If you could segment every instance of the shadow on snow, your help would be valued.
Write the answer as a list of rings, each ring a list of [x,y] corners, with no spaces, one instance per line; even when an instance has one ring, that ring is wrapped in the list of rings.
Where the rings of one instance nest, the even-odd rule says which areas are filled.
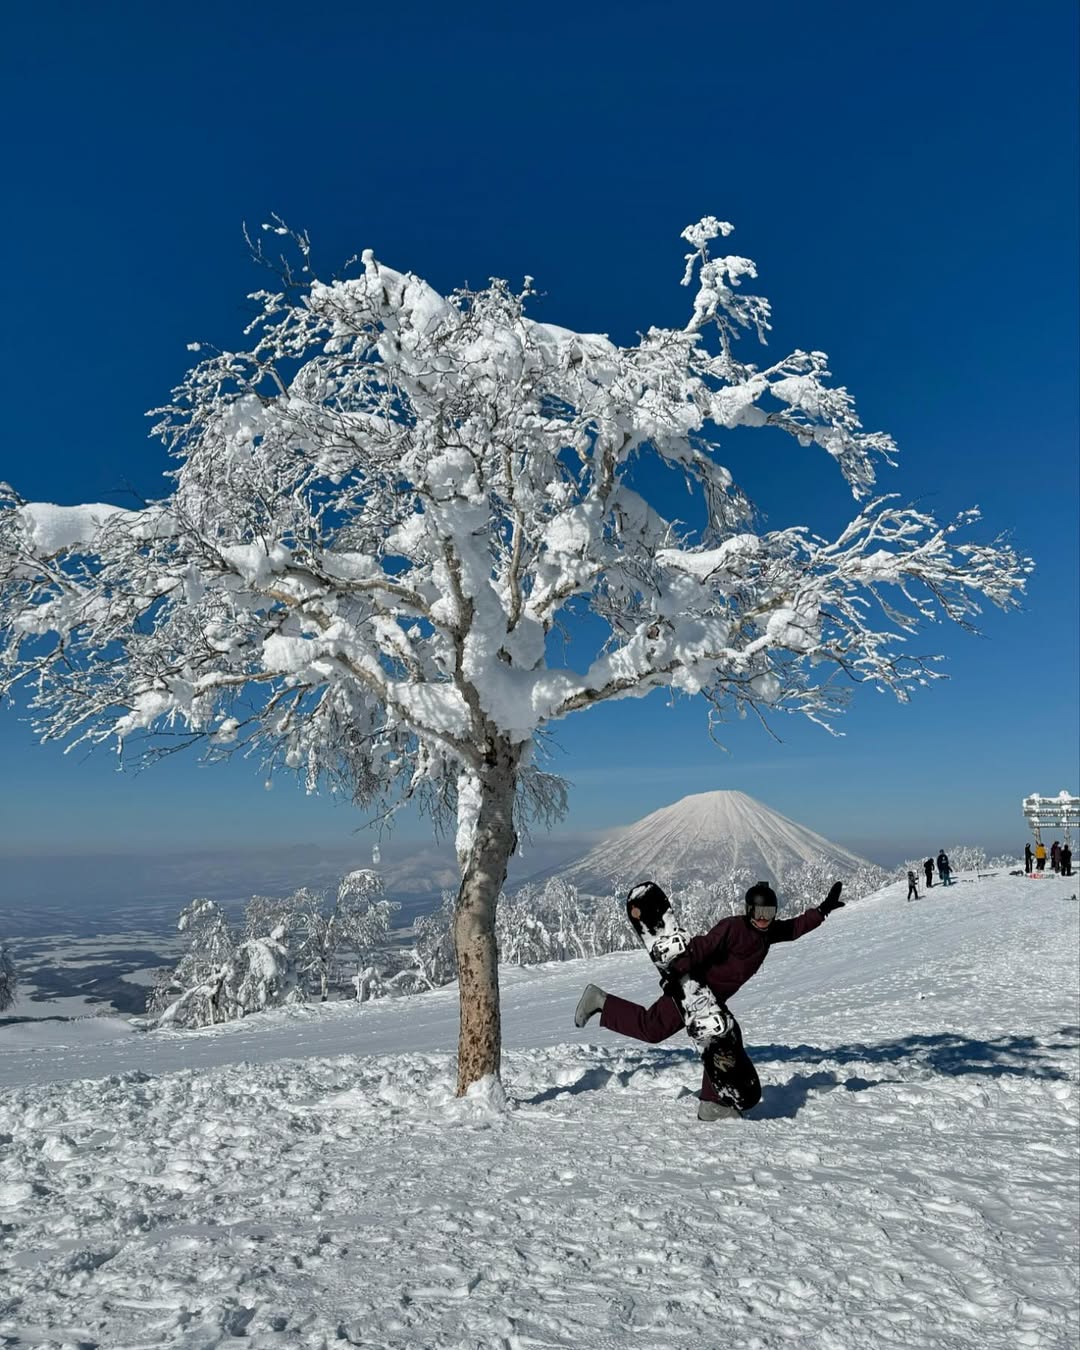
[[[1066,1025],[1044,1041],[1032,1036],[1009,1035],[990,1040],[980,1040],[950,1033],[911,1036],[877,1043],[853,1043],[833,1046],[781,1045],[747,1046],[755,1065],[815,1062],[819,1064],[893,1066],[899,1071],[874,1079],[855,1074],[845,1079],[830,1069],[793,1075],[784,1082],[765,1086],[762,1103],[751,1112],[754,1119],[793,1118],[812,1094],[842,1089],[856,1093],[887,1083],[900,1083],[937,1074],[955,1077],[972,1074],[993,1077],[1014,1076],[1045,1080],[1066,1080],[1069,1075],[1054,1062],[1063,1053],[1075,1051],[1080,1043],[1080,1027]],[[699,1056],[692,1048],[645,1048],[618,1051],[619,1068],[590,1067],[571,1083],[555,1085],[525,1100],[524,1104],[539,1105],[563,1096],[627,1086],[633,1075],[643,1069],[697,1068]]]

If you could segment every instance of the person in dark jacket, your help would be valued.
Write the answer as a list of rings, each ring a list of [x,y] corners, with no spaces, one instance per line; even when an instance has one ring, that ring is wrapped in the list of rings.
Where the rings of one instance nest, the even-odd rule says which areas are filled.
[[[951,866],[947,855],[942,848],[937,858],[937,870],[943,885],[948,886],[952,884],[951,879]]]
[[[1072,851],[1070,846],[1067,841],[1062,847],[1060,856],[1061,876],[1072,876]]]
[[[908,901],[919,898],[916,875],[912,869],[907,871],[908,888],[907,899]]]
[[[773,944],[795,940],[819,927],[830,913],[844,904],[839,898],[843,883],[834,883],[825,900],[794,918],[777,920],[777,898],[767,883],[757,882],[745,894],[746,915],[724,918],[705,934],[692,938],[685,952],[669,965],[664,979],[689,974],[708,986],[723,1005],[759,970]],[[653,1044],[665,1040],[684,1026],[679,1004],[666,992],[647,1009],[589,984],[581,996],[575,1014],[575,1024],[581,1028],[599,1011],[602,1028]],[[704,1074],[697,1118],[708,1121],[738,1117],[759,1102],[762,1093],[757,1073],[743,1045],[740,1026],[733,1020],[728,1049],[730,1065],[719,1088]]]
[[[934,863],[932,858],[928,858],[923,865],[927,889],[932,888],[933,883]]]
[[[1055,840],[1051,845],[1050,856],[1052,869],[1056,874],[1060,869],[1060,861],[1061,847],[1059,842]]]
[[[1030,842],[1025,844],[1024,854],[1025,872],[1030,874],[1033,869],[1033,857]]]

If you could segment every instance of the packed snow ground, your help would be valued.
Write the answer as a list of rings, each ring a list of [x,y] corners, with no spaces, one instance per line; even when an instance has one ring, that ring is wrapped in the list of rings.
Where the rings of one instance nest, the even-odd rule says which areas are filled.
[[[505,973],[505,1106],[497,1089],[453,1099],[454,991],[361,1008],[343,1005],[268,1015],[200,1033],[138,1034],[119,1018],[0,1029],[0,1345],[135,1347],[503,1347],[694,1347],[946,1350],[1074,1349],[1078,1340],[1078,926],[1077,879],[960,878],[959,884],[907,905],[901,885],[835,913],[820,931],[775,952],[733,1003],[764,1085],[764,1101],[744,1122],[703,1125],[694,1118],[698,1068],[685,1037],[654,1048],[572,1026],[573,1005],[585,981],[648,1000],[656,985],[643,953]]]

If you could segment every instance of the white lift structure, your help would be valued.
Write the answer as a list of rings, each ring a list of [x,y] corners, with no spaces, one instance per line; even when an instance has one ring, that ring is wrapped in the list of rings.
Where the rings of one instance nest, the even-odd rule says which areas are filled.
[[[1072,847],[1073,831],[1080,828],[1080,797],[1071,795],[1064,789],[1055,797],[1044,797],[1034,793],[1023,800],[1023,811],[1037,843],[1042,842],[1041,831],[1045,830],[1053,836],[1062,835],[1062,841]]]

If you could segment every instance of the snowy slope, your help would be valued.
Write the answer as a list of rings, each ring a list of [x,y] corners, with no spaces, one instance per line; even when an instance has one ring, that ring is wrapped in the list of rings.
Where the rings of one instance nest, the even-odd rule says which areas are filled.
[[[652,998],[656,983],[641,953],[505,973],[506,1107],[492,1091],[458,1102],[452,1094],[453,990],[376,1007],[331,1006],[193,1033],[135,1034],[119,1019],[12,1027],[0,1037],[0,1345],[134,1347],[443,1347],[806,1350],[1075,1350],[1078,1334],[1078,906],[1076,880],[998,877],[962,883],[910,905],[896,886],[833,915],[821,930],[774,954],[733,1003],[764,1084],[764,1101],[744,1122],[705,1126],[694,1119],[695,1060],[684,1037],[654,1048],[570,1024],[575,997],[588,978],[633,997]]]
[[[575,862],[541,875],[559,875],[589,894],[609,894],[613,879],[625,884],[647,878],[662,879],[677,886],[696,880],[713,883],[737,868],[746,868],[756,877],[777,884],[785,871],[822,858],[834,875],[842,878],[867,864],[866,860],[778,813],[743,792],[716,791],[690,795],[647,816],[598,844]]]

